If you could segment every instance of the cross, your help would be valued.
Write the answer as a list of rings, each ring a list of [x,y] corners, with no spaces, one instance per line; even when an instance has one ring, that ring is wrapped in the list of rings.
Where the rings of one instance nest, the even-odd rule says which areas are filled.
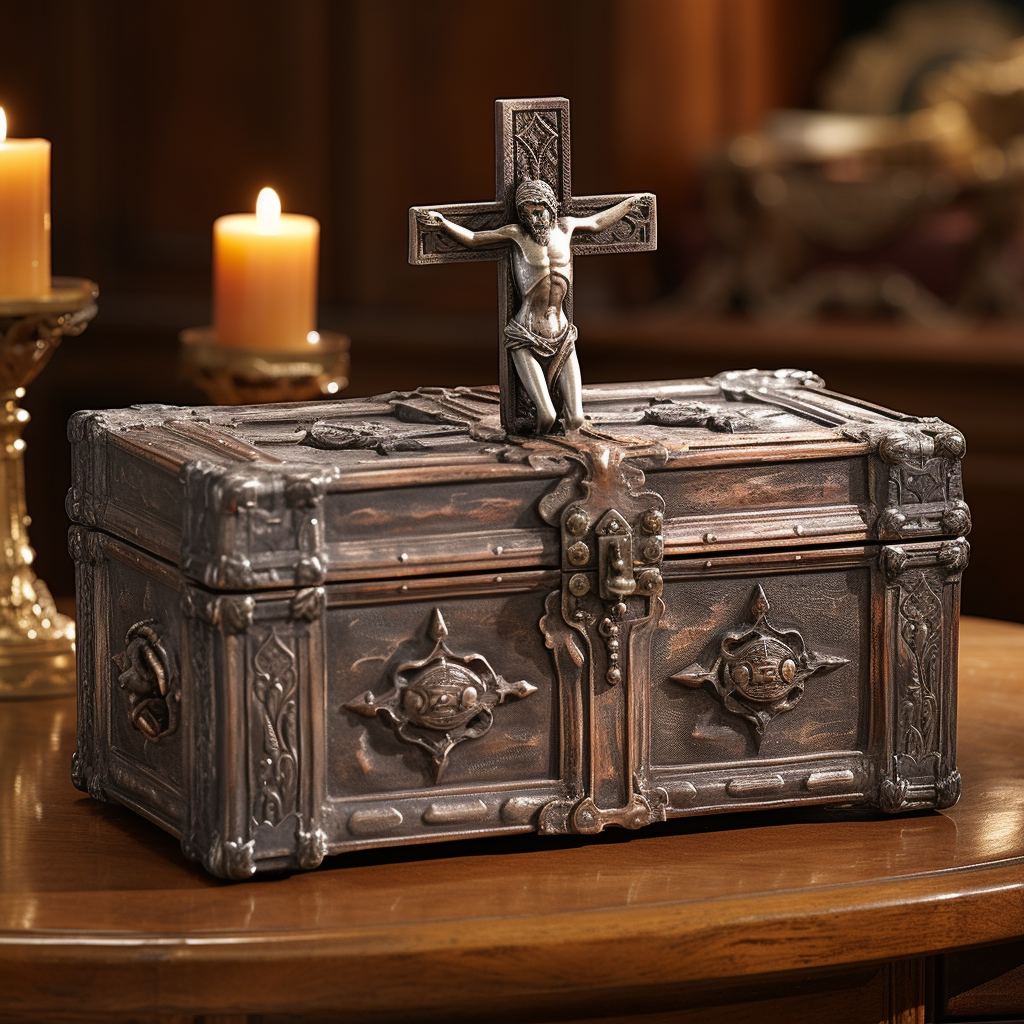
[[[579,376],[573,349],[571,255],[639,251],[656,249],[656,200],[652,194],[575,197],[571,192],[569,102],[563,98],[496,100],[496,199],[492,202],[410,208],[409,261],[414,264],[491,260],[498,262],[499,389],[502,427],[511,434],[544,433],[551,429],[531,395],[544,402],[543,362],[548,372],[547,390],[560,389],[565,419],[571,419],[572,397],[566,394],[574,385],[580,417]],[[516,275],[531,285],[548,265],[548,244],[531,243],[525,219],[520,227],[524,205],[516,206],[517,189],[526,181],[545,182],[557,199],[559,223],[570,224],[570,254],[556,281],[559,311],[568,322],[568,342],[557,355],[530,359],[521,351],[543,352],[543,339],[532,347],[528,331],[509,343],[509,322],[529,320],[529,327],[535,327],[525,298],[516,288]],[[465,238],[487,233],[472,246],[454,236],[461,229]],[[532,216],[544,216],[537,201],[524,204]],[[571,358],[571,365],[563,374],[560,359]],[[526,245],[517,245],[513,238],[524,238]],[[552,369],[561,376],[552,382]]]

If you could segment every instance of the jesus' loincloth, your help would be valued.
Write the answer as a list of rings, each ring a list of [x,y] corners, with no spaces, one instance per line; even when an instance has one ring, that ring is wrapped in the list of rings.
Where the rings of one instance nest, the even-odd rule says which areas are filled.
[[[552,387],[573,352],[578,334],[576,326],[570,322],[556,338],[548,338],[537,335],[514,319],[510,319],[505,326],[506,350],[511,351],[527,348],[543,367],[548,388]]]

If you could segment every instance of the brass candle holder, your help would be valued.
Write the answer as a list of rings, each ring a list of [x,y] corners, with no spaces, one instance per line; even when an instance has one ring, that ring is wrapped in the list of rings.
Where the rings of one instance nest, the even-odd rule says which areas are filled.
[[[28,387],[49,360],[64,336],[80,335],[97,312],[98,287],[91,281],[74,278],[54,278],[50,295],[27,298],[0,298],[0,390],[3,404],[0,420],[3,447],[0,453],[0,698],[48,696],[75,691],[75,622],[57,611],[47,586],[31,569],[35,554],[29,542],[24,477],[24,441],[21,435],[30,415],[19,404]]]
[[[204,391],[213,404],[228,405],[310,400],[336,395],[347,386],[349,367],[349,340],[345,335],[324,331],[303,351],[263,351],[234,349],[219,345],[213,327],[188,328],[181,332],[181,363],[185,376]]]

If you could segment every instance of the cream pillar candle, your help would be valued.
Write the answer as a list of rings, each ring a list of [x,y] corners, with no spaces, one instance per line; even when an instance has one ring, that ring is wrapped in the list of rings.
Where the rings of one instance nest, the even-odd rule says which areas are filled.
[[[316,329],[319,222],[310,216],[280,213],[280,201],[272,189],[264,188],[257,201],[256,214],[229,215],[218,218],[214,224],[214,327],[218,345],[253,350],[300,351],[320,341]]]
[[[44,296],[51,291],[50,244],[50,141],[42,139],[6,139],[6,117],[0,107],[0,298]]]

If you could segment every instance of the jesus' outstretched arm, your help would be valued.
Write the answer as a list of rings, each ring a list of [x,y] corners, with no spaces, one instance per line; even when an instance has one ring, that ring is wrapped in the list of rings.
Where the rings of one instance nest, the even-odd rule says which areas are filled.
[[[507,225],[497,229],[478,231],[474,232],[451,221],[442,214],[436,211],[431,210],[417,214],[421,224],[427,227],[436,227],[440,228],[453,238],[468,247],[475,248],[498,243],[509,240],[516,229],[516,225]]]
[[[645,193],[630,196],[609,208],[586,218],[571,218],[571,225],[573,229],[586,232],[600,232],[612,226],[633,210],[653,202],[653,195]]]

